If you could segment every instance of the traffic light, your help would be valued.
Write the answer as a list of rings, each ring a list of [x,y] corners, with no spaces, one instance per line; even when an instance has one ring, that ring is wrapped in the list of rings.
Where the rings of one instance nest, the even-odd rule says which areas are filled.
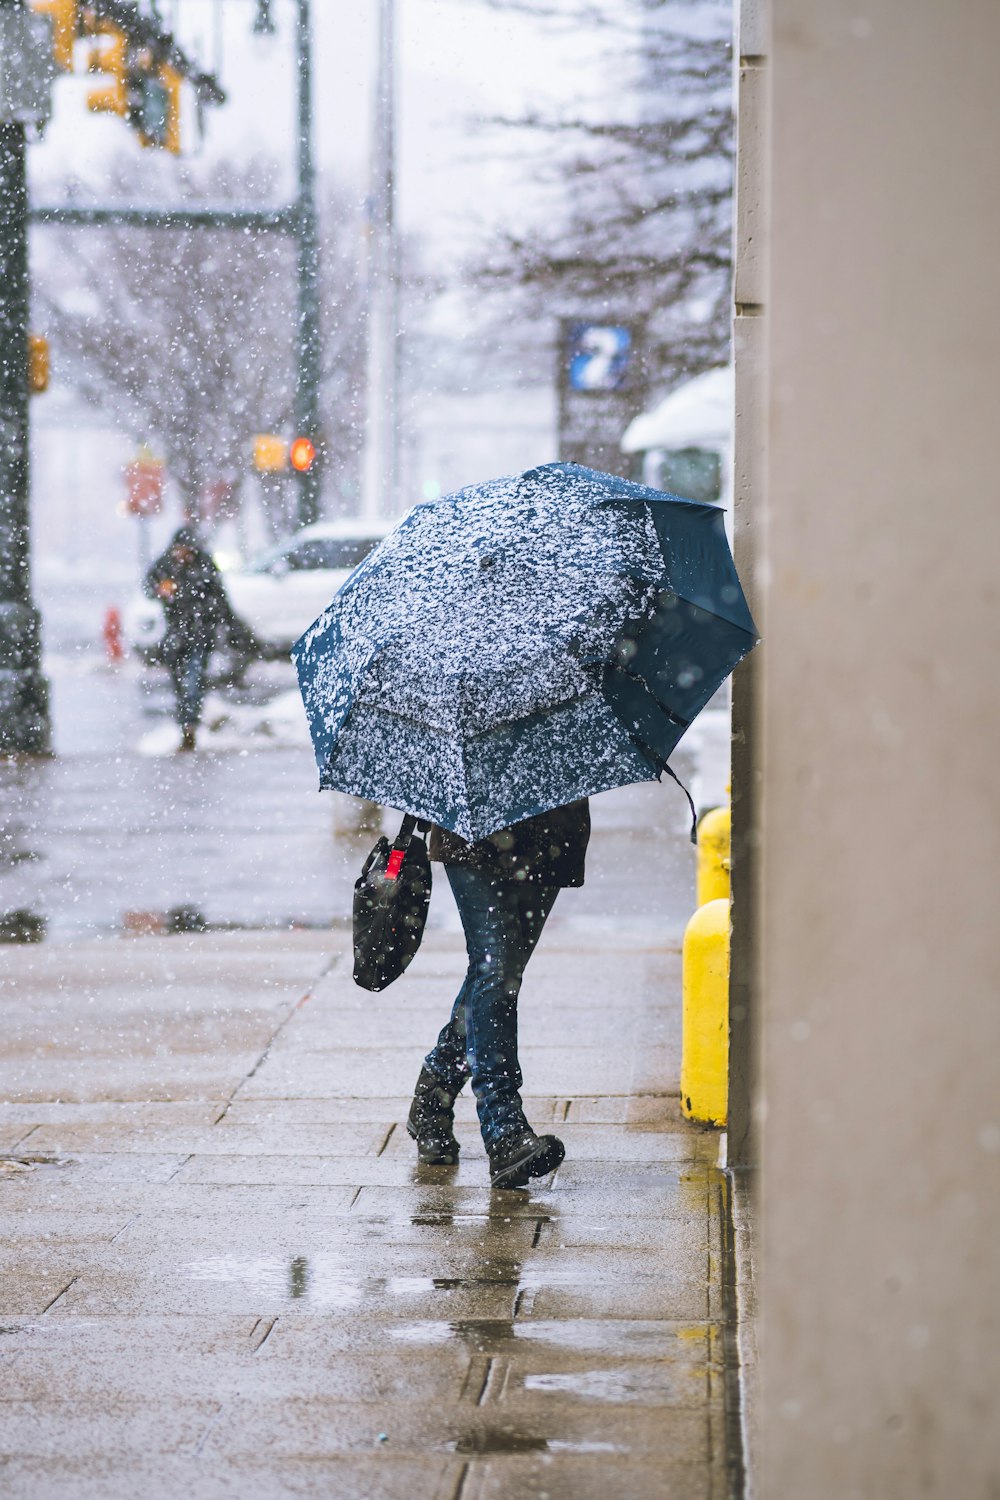
[[[276,434],[262,433],[255,436],[253,455],[254,465],[258,472],[265,473],[281,472],[286,469],[288,458],[288,446],[285,440]]]
[[[75,39],[77,35],[78,11],[78,0],[31,0],[31,8],[38,14],[48,17],[52,24],[53,53],[57,66],[64,71],[72,71]]]
[[[307,437],[303,435],[293,439],[289,449],[289,461],[293,469],[299,473],[306,473],[311,469],[316,457],[316,448],[312,441]]]
[[[86,96],[87,109],[99,113],[110,113],[126,117],[129,111],[128,66],[128,39],[126,34],[110,23],[99,22],[97,27],[100,43],[91,48],[88,61],[88,72],[108,74],[111,81],[103,87],[91,89]]]
[[[50,365],[50,353],[48,341],[43,335],[28,334],[28,387],[30,395],[46,392],[49,383]]]

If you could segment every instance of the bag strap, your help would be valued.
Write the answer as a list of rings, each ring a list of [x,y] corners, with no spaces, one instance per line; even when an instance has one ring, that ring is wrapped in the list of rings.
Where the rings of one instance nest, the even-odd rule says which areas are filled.
[[[404,854],[409,846],[415,831],[424,835],[429,829],[431,825],[428,820],[418,819],[415,815],[406,814],[403,818],[397,836],[392,845],[392,849]]]
[[[407,814],[403,818],[398,835],[392,845],[386,862],[385,875],[388,880],[395,881],[400,877],[404,859],[415,832],[426,833],[430,826],[429,821],[420,819],[413,815]]]
[[[664,762],[663,768],[672,779],[680,788],[687,799],[690,808],[692,820],[690,838],[691,844],[697,844],[697,835],[698,821],[696,809],[693,800],[689,791],[676,774],[668,763]]]

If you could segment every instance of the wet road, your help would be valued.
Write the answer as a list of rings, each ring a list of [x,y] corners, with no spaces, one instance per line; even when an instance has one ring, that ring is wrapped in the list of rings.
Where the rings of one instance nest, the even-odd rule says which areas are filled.
[[[76,937],[155,928],[168,913],[191,909],[212,926],[324,926],[348,919],[352,886],[373,836],[335,832],[335,798],[318,792],[311,751],[254,732],[207,734],[194,756],[177,756],[163,674],[143,674],[133,663],[112,671],[94,654],[50,658],[56,755],[50,759],[0,764],[0,912],[26,908],[44,919],[51,937]],[[687,807],[678,789],[667,782],[603,795],[592,803],[595,829],[585,889],[561,897],[552,922],[612,929],[676,931],[690,911],[692,861],[663,858],[661,851],[687,827]],[[439,878],[431,911],[432,925],[454,927],[458,921],[445,880]],[[257,700],[294,687],[290,669],[273,669],[255,685]],[[696,769],[692,755],[679,752],[675,762],[682,777]],[[256,695],[252,680],[244,699]]]

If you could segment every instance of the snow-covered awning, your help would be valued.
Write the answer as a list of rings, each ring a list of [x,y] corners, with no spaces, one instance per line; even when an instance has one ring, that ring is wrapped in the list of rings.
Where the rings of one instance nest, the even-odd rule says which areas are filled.
[[[732,434],[734,402],[734,373],[732,365],[709,370],[678,387],[656,406],[634,418],[622,437],[621,448],[626,453],[641,452],[656,448],[673,448],[725,443]]]

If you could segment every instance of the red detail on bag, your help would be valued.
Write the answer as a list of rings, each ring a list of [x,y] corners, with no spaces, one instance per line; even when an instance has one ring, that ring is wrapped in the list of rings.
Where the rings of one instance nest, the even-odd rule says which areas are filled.
[[[385,872],[385,879],[394,880],[398,878],[401,870],[405,855],[405,851],[392,849],[390,853]]]

